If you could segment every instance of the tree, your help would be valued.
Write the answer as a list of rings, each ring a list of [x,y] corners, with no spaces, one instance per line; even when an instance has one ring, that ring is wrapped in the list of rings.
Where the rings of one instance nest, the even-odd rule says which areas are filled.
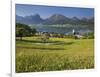
[[[27,25],[19,23],[16,23],[16,37],[20,37],[20,40],[22,40],[22,37],[34,35],[32,34],[35,33],[37,31],[34,29],[32,29]]]
[[[24,32],[25,32],[24,28],[17,28],[16,31],[16,36],[21,38],[19,39],[22,40],[23,35],[24,37]]]
[[[33,35],[37,32],[35,28],[32,28],[31,31],[32,35]]]
[[[83,36],[88,39],[94,39],[94,32],[87,32],[89,33],[85,33]]]

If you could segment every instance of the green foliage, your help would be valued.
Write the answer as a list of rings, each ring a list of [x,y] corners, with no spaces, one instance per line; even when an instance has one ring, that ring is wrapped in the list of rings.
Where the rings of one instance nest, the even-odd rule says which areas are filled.
[[[33,29],[32,27],[32,29],[27,25],[19,23],[16,23],[16,37],[20,37],[22,41],[22,37],[29,36],[30,36],[36,33],[36,29]]]
[[[73,39],[59,38],[50,38],[47,44],[43,43],[41,40],[37,39],[38,37],[34,36],[36,37],[25,37],[24,36],[23,41],[18,41],[17,39],[16,44],[16,71],[17,73],[26,72],[31,72],[48,71],[64,70],[81,69],[89,69],[94,68],[94,44],[93,39],[83,39],[77,40]]]
[[[35,28],[31,28],[31,32],[33,35],[37,32]]]
[[[93,39],[94,37],[94,32],[92,32],[88,34],[90,36],[87,38]]]
[[[90,32],[88,33],[87,33],[83,35],[85,39],[88,38],[89,39],[93,39],[94,37],[94,32]]]

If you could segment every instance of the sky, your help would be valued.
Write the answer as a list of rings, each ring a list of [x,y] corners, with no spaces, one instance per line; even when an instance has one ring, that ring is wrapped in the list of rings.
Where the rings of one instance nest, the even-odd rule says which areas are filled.
[[[86,8],[72,7],[65,7],[51,6],[36,5],[21,4],[16,4],[16,15],[22,16],[25,17],[23,16],[28,16],[38,14],[42,17],[41,18],[45,19],[49,17],[54,14],[61,14],[67,17],[76,17],[80,18],[87,17],[93,17],[94,15],[94,9],[92,8]]]

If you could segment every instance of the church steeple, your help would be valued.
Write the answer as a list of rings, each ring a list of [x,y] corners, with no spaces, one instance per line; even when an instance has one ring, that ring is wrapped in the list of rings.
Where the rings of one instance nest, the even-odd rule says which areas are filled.
[[[72,34],[75,34],[75,29],[73,29],[72,32]]]

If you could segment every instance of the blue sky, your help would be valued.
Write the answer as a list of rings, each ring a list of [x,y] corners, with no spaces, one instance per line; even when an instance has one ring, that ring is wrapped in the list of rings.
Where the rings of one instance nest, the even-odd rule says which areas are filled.
[[[66,16],[67,17],[74,17],[75,16],[79,18],[86,17],[93,17],[94,15],[94,9],[92,8],[82,8],[68,7],[62,7],[48,6],[38,5],[34,5],[20,4],[16,4],[16,15],[22,16],[26,16],[38,14],[42,17],[40,18],[44,18],[44,19],[49,17],[54,14],[61,14]]]

